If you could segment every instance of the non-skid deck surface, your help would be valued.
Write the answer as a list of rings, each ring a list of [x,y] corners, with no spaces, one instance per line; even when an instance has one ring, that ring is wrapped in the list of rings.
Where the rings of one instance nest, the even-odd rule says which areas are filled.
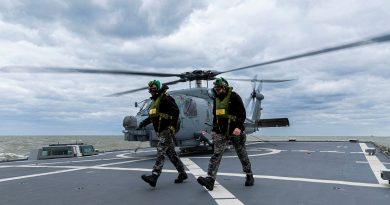
[[[251,187],[244,187],[245,175],[242,171],[240,162],[233,149],[226,150],[219,169],[216,186],[212,192],[207,191],[196,182],[196,177],[200,175],[204,176],[207,171],[210,154],[182,154],[181,158],[190,177],[185,183],[177,184],[172,183],[178,174],[170,162],[166,160],[163,172],[158,181],[156,188],[152,188],[141,180],[140,175],[149,173],[154,163],[155,149],[151,148],[135,151],[109,152],[89,157],[32,161],[24,161],[0,163],[0,204],[92,204],[96,205],[103,204],[198,204],[333,204],[365,204],[390,204],[390,185],[378,176],[380,169],[390,168],[390,160],[379,152],[373,156],[366,155],[363,151],[368,147],[374,147],[370,144],[343,142],[249,142],[247,147],[255,177],[255,185]]]

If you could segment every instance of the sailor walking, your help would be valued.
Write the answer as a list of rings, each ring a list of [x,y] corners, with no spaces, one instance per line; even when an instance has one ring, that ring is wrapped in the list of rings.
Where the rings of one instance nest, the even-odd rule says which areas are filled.
[[[214,146],[214,152],[209,162],[207,177],[198,177],[197,182],[209,190],[213,190],[214,184],[217,174],[218,168],[220,164],[224,150],[229,142],[230,141],[234,147],[242,165],[243,170],[246,174],[245,186],[253,186],[254,182],[251,166],[245,146],[246,136],[244,132],[244,122],[246,118],[246,112],[241,97],[233,91],[233,89],[224,78],[217,78],[214,83],[214,93],[217,95],[214,101],[213,116],[213,124],[212,135]]]
[[[184,166],[182,162],[175,151],[174,138],[175,133],[178,119],[179,115],[179,109],[173,98],[166,93],[168,86],[164,85],[162,87],[160,81],[154,80],[149,82],[148,86],[151,97],[152,102],[149,111],[149,117],[147,118],[139,124],[139,128],[142,128],[151,123],[153,123],[154,129],[159,137],[159,141],[157,147],[157,156],[155,164],[152,171],[152,175],[142,175],[141,178],[151,186],[154,187],[156,186],[157,180],[161,173],[164,164],[165,154],[166,154],[177,170],[179,174],[177,178],[175,179],[174,183],[182,183],[188,177],[184,169]]]

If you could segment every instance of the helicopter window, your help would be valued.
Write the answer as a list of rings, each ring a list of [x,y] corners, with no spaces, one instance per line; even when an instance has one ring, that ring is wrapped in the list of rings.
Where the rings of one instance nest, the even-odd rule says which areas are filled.
[[[190,117],[194,117],[197,116],[197,110],[196,101],[191,98],[186,97],[182,95],[175,95],[171,96],[173,97],[180,110],[183,110],[183,112],[186,116]],[[148,115],[149,108],[151,104],[151,100],[146,100],[142,105],[138,114],[144,116]]]
[[[196,103],[193,99],[189,98],[187,98],[184,103],[184,114],[189,117],[193,117],[197,116],[197,108]]]
[[[144,116],[148,115],[149,108],[151,103],[151,100],[146,100],[142,105],[138,114],[141,114],[139,115]]]
[[[181,111],[183,108],[183,106],[185,99],[183,95],[172,95],[172,96],[175,100],[175,101]]]

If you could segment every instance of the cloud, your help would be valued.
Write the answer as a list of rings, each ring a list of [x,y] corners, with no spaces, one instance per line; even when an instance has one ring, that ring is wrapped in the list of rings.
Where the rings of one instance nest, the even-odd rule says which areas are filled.
[[[219,0],[213,2],[168,0],[158,1],[108,1],[102,0],[80,1],[11,1],[5,0],[0,6],[0,66],[17,65],[40,66],[69,66],[106,69],[124,69],[168,73],[181,73],[198,69],[223,71],[357,40],[388,32],[387,23],[390,18],[390,4],[378,0],[368,1],[348,0],[340,2],[335,0],[327,1],[296,0],[262,1],[251,0],[231,2]],[[388,90],[390,73],[388,68],[390,49],[389,44],[369,46],[224,74],[223,77],[252,78],[255,74],[264,79],[298,79],[291,82],[276,84],[264,84],[263,117],[289,117],[293,126],[285,131],[263,130],[262,134],[311,134],[315,131],[320,133],[329,134],[328,126],[341,133],[354,133],[344,131],[350,127],[358,135],[378,134],[383,135],[389,130],[383,129],[390,120],[384,113],[389,113],[390,94]],[[135,95],[107,98],[103,96],[113,93],[145,86],[146,82],[155,78],[77,74],[20,74],[0,73],[0,121],[8,124],[0,129],[0,134],[10,134],[21,123],[26,127],[25,134],[36,133],[46,129],[48,133],[67,133],[70,126],[76,132],[88,126],[93,134],[103,132],[120,134],[123,116],[135,113],[137,109],[130,106],[148,96],[146,92],[140,92]],[[251,93],[251,83],[231,82],[235,89],[244,99]],[[187,83],[170,86],[171,90],[186,88]],[[177,78],[161,78],[164,83]],[[315,125],[317,129],[309,128]]]

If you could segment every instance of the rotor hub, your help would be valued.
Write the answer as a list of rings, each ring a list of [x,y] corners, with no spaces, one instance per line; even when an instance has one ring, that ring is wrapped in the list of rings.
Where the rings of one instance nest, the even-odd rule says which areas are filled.
[[[202,80],[212,80],[214,79],[216,75],[220,74],[220,72],[211,70],[195,70],[191,72],[185,72],[180,74],[180,78],[187,81]]]

